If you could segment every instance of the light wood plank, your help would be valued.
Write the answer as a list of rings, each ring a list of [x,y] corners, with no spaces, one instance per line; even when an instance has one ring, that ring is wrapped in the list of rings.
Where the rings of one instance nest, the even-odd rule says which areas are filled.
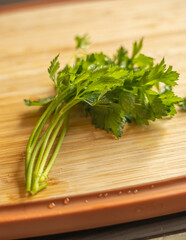
[[[173,65],[175,70],[181,72],[180,81],[175,91],[182,97],[186,92],[186,10],[186,0],[160,0],[156,1],[140,0],[131,1],[102,1],[67,4],[58,4],[51,7],[42,7],[1,14],[0,19],[0,114],[0,205],[53,197],[74,195],[114,188],[129,186],[186,175],[186,114],[180,111],[174,119],[170,120],[166,119],[152,123],[149,127],[132,125],[126,126],[124,135],[120,140],[116,140],[111,136],[91,125],[89,119],[85,119],[81,111],[77,108],[72,114],[70,127],[59,155],[50,175],[50,182],[48,188],[32,198],[26,198],[24,182],[24,157],[27,140],[41,113],[40,108],[29,108],[25,106],[22,99],[32,97],[44,97],[52,94],[54,90],[46,72],[50,61],[57,53],[61,53],[60,58],[64,66],[73,52],[73,39],[75,35],[87,33],[91,36],[92,42],[91,51],[103,51],[111,55],[122,44],[131,49],[132,42],[144,36],[144,53],[154,57],[159,61],[164,55],[167,63]]]

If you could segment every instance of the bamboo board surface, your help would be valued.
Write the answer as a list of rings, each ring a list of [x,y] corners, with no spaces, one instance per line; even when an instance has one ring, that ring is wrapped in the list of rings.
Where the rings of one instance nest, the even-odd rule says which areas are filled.
[[[44,97],[53,94],[53,86],[48,77],[47,70],[50,60],[60,52],[63,65],[67,62],[73,51],[74,44],[73,39],[76,34],[88,33],[92,40],[91,51],[103,51],[111,55],[121,45],[131,49],[133,41],[144,36],[144,48],[143,52],[159,60],[165,56],[167,64],[173,65],[175,70],[181,73],[179,84],[175,89],[177,95],[184,96],[186,92],[186,1],[182,0],[173,1],[167,0],[150,1],[146,0],[139,1],[134,0],[130,1],[107,1],[81,2],[70,4],[58,4],[51,6],[45,6],[12,12],[0,13],[0,140],[0,205],[47,198],[69,196],[123,187],[127,187],[186,175],[186,114],[180,110],[174,119],[159,120],[149,126],[137,126],[133,124],[125,127],[125,134],[120,140],[116,140],[110,135],[92,126],[89,119],[85,119],[82,112],[77,108],[72,114],[69,130],[59,155],[49,176],[49,187],[32,198],[26,196],[24,178],[24,160],[25,150],[28,138],[42,111],[36,107],[26,107],[23,102],[24,98]]]

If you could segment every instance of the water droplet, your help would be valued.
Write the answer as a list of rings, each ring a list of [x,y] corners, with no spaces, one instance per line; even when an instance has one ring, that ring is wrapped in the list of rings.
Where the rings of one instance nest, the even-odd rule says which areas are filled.
[[[136,188],[134,191],[134,194],[138,193],[138,190]]]
[[[127,190],[129,191],[126,193],[131,194],[131,190]]]
[[[67,205],[70,201],[70,199],[69,198],[65,198],[64,200],[64,204]]]
[[[137,213],[140,213],[142,211],[139,207],[139,209],[137,209]]]
[[[123,191],[119,191],[118,194],[118,195],[122,195],[123,193]]]
[[[98,196],[99,198],[103,197],[103,194],[101,192]]]
[[[152,185],[151,184],[151,188],[154,188],[156,186]]]
[[[88,200],[85,200],[85,203],[88,203]]]
[[[108,197],[108,193],[104,193],[104,197]]]
[[[51,209],[55,207],[55,203],[53,202],[49,204],[48,207],[49,208]]]

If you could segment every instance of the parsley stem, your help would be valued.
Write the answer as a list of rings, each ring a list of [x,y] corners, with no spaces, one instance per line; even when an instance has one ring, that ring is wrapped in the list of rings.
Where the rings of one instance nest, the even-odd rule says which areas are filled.
[[[25,171],[27,171],[28,166],[31,154],[41,133],[47,121],[50,117],[51,115],[59,104],[59,103],[63,104],[62,103],[68,91],[67,90],[63,92],[64,93],[60,95],[53,100],[49,105],[37,123],[35,127],[32,132],[27,145],[26,152],[25,167]]]
[[[56,109],[55,113],[47,129],[44,134],[41,138],[36,146],[33,151],[33,153],[31,152],[27,163],[26,180],[26,185],[27,191],[32,191],[37,192],[39,188],[39,182],[41,175],[42,177],[43,170],[47,161],[48,156],[60,129],[64,121],[65,116],[68,111],[76,104],[81,101],[81,100],[74,98],[59,110],[59,106],[60,107],[62,103],[59,103],[59,100],[55,101],[53,105]],[[48,117],[45,113],[45,117],[38,128],[38,130],[41,134],[41,132],[46,122],[46,117],[48,121]],[[47,171],[47,175],[52,165],[52,164],[57,156],[58,150],[59,152],[58,147],[57,149],[54,153],[54,157],[52,157],[52,160]],[[33,142],[35,146],[37,140],[39,137],[36,133],[36,137],[35,135],[36,140],[32,137]],[[66,132],[67,127],[65,124],[65,131],[62,138],[61,143],[62,145],[62,141]],[[35,166],[35,170],[34,167],[35,160],[36,158],[38,154],[38,157]],[[53,135],[51,137],[51,135],[53,131]],[[45,111],[48,111],[49,113],[48,109]],[[39,129],[42,128],[41,130]]]
[[[71,106],[73,106],[81,100],[74,99],[71,101],[62,108],[59,113],[55,120],[51,126],[49,126],[50,129],[48,134],[50,137],[50,134],[53,129],[56,125],[61,117],[62,116],[69,110],[73,107]],[[43,157],[43,159],[39,168],[39,170],[38,174],[40,175],[42,172],[44,168],[47,158],[48,155],[45,156],[47,157]],[[47,135],[46,138],[48,137]]]
[[[53,165],[58,153],[59,153],[60,148],[63,142],[64,138],[65,135],[68,127],[69,119],[69,113],[66,118],[66,119],[62,132],[56,147],[54,152],[45,170],[40,179],[40,182],[44,181],[44,178],[45,180],[50,170]]]
[[[29,161],[29,166],[27,167],[26,174],[26,180],[27,190],[28,192],[31,188],[31,177],[28,176],[31,176],[33,169],[34,164],[36,156],[37,156],[39,149],[40,149],[43,142],[47,133],[47,131],[46,131],[39,141],[34,150]]]
[[[64,121],[64,118],[61,118],[57,125],[57,126],[54,131],[53,135],[52,135],[50,140],[43,155],[39,158],[38,158],[33,175],[32,182],[32,189],[35,189],[35,191],[38,187],[40,176],[39,171],[43,171],[40,166],[43,161],[47,160],[49,154],[52,147],[57,136],[62,125]]]
[[[36,164],[36,169],[38,168],[45,150],[45,148],[47,144],[48,140],[47,136],[49,132],[50,128],[48,127],[47,129],[39,141],[34,150],[32,154],[31,155],[28,167],[26,173],[27,191],[30,191],[31,187],[32,177],[33,168],[34,168],[35,159],[38,153],[39,149],[40,149],[39,155]],[[55,112],[53,119],[51,121],[49,126],[50,126],[52,125],[59,111],[59,107],[60,107],[62,103],[60,103],[56,109]]]
[[[37,172],[38,173],[34,172],[35,176],[34,182],[33,183],[31,192],[32,194],[36,194],[39,190],[40,191],[40,183],[42,183],[41,185],[43,185],[42,181],[43,182],[46,179],[49,172],[52,167],[57,156],[59,152],[61,146],[63,142],[68,126],[69,119],[69,115],[67,112],[67,115],[63,118],[62,118],[60,122],[56,128],[52,137],[48,145],[44,156],[43,157],[44,160],[47,160],[48,155],[54,143],[54,142],[65,119],[65,123],[55,149],[51,158],[49,161],[47,166],[42,174]],[[40,172],[42,172],[44,168],[40,168]]]
[[[31,153],[32,153],[33,149],[32,147],[31,149],[31,145],[34,146],[33,144],[33,140],[36,133],[36,137],[34,141],[36,143],[37,140],[45,124],[52,113],[55,107],[54,104],[54,102],[51,102],[51,103],[45,111],[37,123],[34,129],[33,130],[28,142],[26,150],[26,158],[25,163],[26,169],[27,169]]]
[[[43,182],[43,183],[37,186],[37,188],[31,190],[30,192],[33,196],[34,195],[38,192],[42,190],[47,187],[47,182]]]
[[[51,121],[47,129],[44,134],[45,136],[43,142],[44,142],[40,151],[36,164],[35,169],[35,171],[36,173],[39,168],[40,163],[42,159],[45,149],[51,133],[52,131],[51,127],[56,119],[57,115],[59,111],[59,106],[58,106],[55,112],[54,116]],[[60,105],[61,107],[61,104]]]
[[[46,147],[52,131],[58,121],[60,117],[60,116],[56,114],[51,121],[50,124],[45,133],[44,139],[42,139],[42,144],[39,154],[36,164],[36,171],[39,167],[39,165],[41,161]],[[32,156],[31,159],[29,163],[27,174],[27,190],[28,192],[31,188],[32,178],[32,174],[34,166],[34,164],[36,155],[35,153],[33,158]],[[36,147],[37,149],[37,146]]]

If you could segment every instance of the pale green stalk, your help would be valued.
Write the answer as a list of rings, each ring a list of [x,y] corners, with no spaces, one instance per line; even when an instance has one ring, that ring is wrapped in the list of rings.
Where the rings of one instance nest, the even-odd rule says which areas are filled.
[[[47,129],[44,134],[39,141],[34,150],[32,149],[33,153],[30,155],[30,159],[28,159],[28,163],[26,174],[26,179],[27,191],[29,191],[33,194],[34,194],[39,191],[40,187],[39,182],[41,176],[42,176],[47,160],[50,151],[54,143],[56,138],[65,118],[66,112],[70,110],[73,106],[79,102],[81,100],[73,98],[69,103],[62,107],[60,111],[56,111],[56,112]],[[56,148],[46,169],[44,176],[48,176],[47,175],[53,164],[56,158],[65,135],[67,128],[67,124],[65,124],[64,131],[63,131]],[[38,134],[33,134],[33,135],[30,141],[31,142],[32,142],[35,146],[36,142],[33,136],[35,136],[38,140]],[[46,123],[45,118],[42,118],[43,122],[42,123],[40,120],[40,125],[37,129],[43,128],[44,126],[43,121]],[[56,108],[57,102],[59,105],[59,101],[58,100],[54,105]],[[45,111],[49,112],[50,109],[53,109],[53,107],[50,107],[48,111],[48,109]],[[38,154],[38,157],[36,163],[34,162]],[[47,113],[43,116],[47,117]],[[44,185],[42,184],[42,185],[44,189]],[[35,165],[35,170],[34,167],[34,163]],[[34,172],[33,174],[33,170],[34,168]]]

